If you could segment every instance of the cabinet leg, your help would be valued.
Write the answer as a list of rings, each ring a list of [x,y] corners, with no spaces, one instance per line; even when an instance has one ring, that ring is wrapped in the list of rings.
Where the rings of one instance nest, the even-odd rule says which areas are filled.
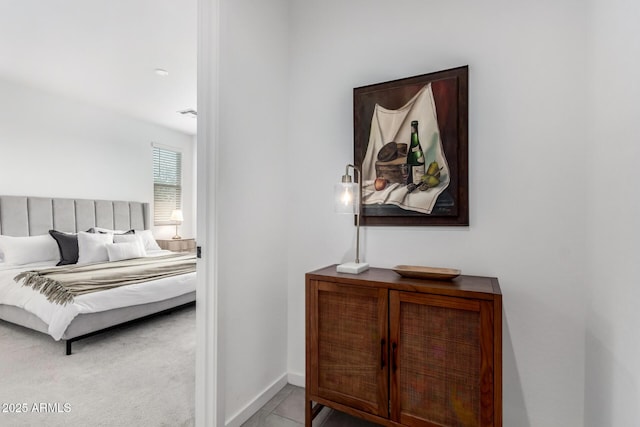
[[[308,400],[307,402],[306,409],[306,415],[305,413],[306,421],[306,427],[312,427],[312,422],[319,413],[324,407],[324,405],[320,404],[313,404],[313,401]]]
[[[311,401],[307,399],[305,401],[305,427],[312,427],[312,418],[313,420],[312,413],[312,401]]]

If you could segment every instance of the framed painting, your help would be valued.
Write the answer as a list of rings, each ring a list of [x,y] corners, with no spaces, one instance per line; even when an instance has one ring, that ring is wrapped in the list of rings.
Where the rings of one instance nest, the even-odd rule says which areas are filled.
[[[469,226],[468,181],[468,66],[456,68],[362,87],[354,88],[354,162],[362,171],[363,188],[361,225],[420,226]]]

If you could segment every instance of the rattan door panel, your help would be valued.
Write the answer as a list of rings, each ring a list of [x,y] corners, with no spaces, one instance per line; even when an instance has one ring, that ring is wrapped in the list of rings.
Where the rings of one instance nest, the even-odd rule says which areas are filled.
[[[408,426],[484,427],[493,426],[493,367],[492,334],[483,332],[492,315],[491,305],[487,306],[481,301],[470,299],[427,295],[407,292],[390,291],[390,333],[391,345],[394,350],[391,375],[391,418],[395,421]]]
[[[387,366],[388,302],[388,290],[353,286],[346,286],[325,282],[318,282],[315,302],[318,314],[314,331],[317,335],[317,360],[313,362],[317,369],[317,396],[380,416],[388,417],[388,370]]]

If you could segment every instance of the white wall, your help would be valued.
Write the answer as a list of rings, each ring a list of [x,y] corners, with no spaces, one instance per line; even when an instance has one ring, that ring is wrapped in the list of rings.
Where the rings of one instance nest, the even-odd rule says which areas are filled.
[[[640,276],[640,225],[640,199],[638,190],[640,150],[640,131],[638,127],[640,90],[637,79],[640,74],[640,28],[640,3],[630,0],[595,0],[592,15],[593,31],[590,69],[592,73],[590,88],[591,102],[589,163],[585,174],[590,197],[588,208],[589,254],[587,269],[590,287],[586,334],[585,399],[585,427],[640,425],[640,335],[637,330],[640,323],[640,288],[637,281]]]
[[[585,366],[586,244],[587,175],[586,88],[588,9],[578,0],[559,2],[468,1],[378,0],[291,1],[291,106],[289,145],[288,253],[289,371],[299,382],[304,374],[304,272],[353,258],[355,232],[351,218],[333,214],[332,191],[347,162],[353,161],[352,88],[468,64],[470,73],[469,146],[470,227],[366,227],[362,242],[364,260],[379,268],[405,264],[457,267],[467,274],[498,276],[504,293],[504,426],[583,426]]]
[[[180,228],[180,234],[185,237],[194,236],[195,224],[193,220],[195,213],[194,145],[192,136],[128,117],[106,109],[86,104],[58,94],[53,94],[12,81],[0,78],[0,195],[16,195],[142,201],[153,203],[152,141],[183,149],[183,202],[186,221]],[[175,226],[154,227],[155,236],[167,238],[175,234]]]
[[[368,227],[363,232],[364,258],[374,266],[388,267],[400,263],[458,267],[465,273],[498,276],[504,295],[503,355],[504,417],[506,426],[633,426],[638,424],[640,344],[638,338],[638,227],[634,221],[640,213],[636,188],[638,149],[638,86],[639,6],[631,0],[511,2],[504,0],[447,2],[410,0],[290,1],[270,2],[222,0],[221,22],[220,167],[216,201],[219,206],[218,237],[221,320],[227,420],[237,421],[282,371],[283,324],[288,328],[287,368],[291,382],[304,384],[304,272],[329,264],[353,259],[355,232],[350,218],[333,214],[332,186],[352,157],[352,88],[466,64],[470,65],[470,227],[414,228]],[[270,162],[258,162],[255,156],[241,160],[269,186],[269,197],[249,185],[248,175],[236,172],[235,162],[245,146]],[[283,296],[282,275],[286,275],[288,293]],[[279,113],[286,110],[289,97],[289,120]],[[259,204],[261,215],[248,215]],[[287,151],[286,161],[275,154]],[[282,314],[287,299],[288,319]],[[283,48],[288,36],[289,53]]]
[[[222,350],[221,362],[224,372],[224,413],[228,425],[238,425],[264,402],[259,401],[286,381],[287,326],[286,239],[286,181],[288,177],[286,124],[288,108],[288,14],[286,0],[220,0],[220,21],[219,96],[217,100],[220,109],[217,145],[218,165],[215,194],[217,210],[217,277],[219,304],[219,346]]]

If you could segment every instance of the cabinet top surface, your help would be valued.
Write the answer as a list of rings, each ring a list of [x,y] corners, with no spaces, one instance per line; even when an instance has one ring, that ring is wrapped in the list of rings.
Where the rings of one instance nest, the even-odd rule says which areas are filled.
[[[353,274],[337,273],[335,264],[324,268],[307,273],[307,279],[323,280],[346,283],[355,285],[385,287],[401,290],[454,295],[471,292],[489,296],[494,295],[502,295],[497,278],[489,277],[461,275],[452,280],[445,281],[441,280],[427,280],[402,277],[391,269],[379,268],[372,268],[360,274]]]

